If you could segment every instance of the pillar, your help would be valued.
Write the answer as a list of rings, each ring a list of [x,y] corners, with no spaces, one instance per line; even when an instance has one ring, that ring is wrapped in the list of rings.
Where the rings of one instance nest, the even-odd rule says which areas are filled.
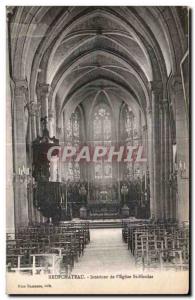
[[[43,84],[39,84],[37,88],[37,95],[38,101],[41,105],[41,117],[43,118],[47,116],[48,118],[48,98],[50,91],[50,85],[45,83],[41,83]]]
[[[31,102],[28,106],[30,121],[30,130],[29,128],[31,135],[31,144],[37,137],[38,134],[39,136],[39,128],[38,130],[37,128],[37,118],[40,118],[40,107],[39,103],[35,102]],[[33,223],[39,223],[40,221],[40,212],[34,207],[33,202],[33,183],[32,180],[29,184],[28,189],[29,187],[29,192],[30,200],[29,198],[30,204],[29,210],[31,210],[32,222]],[[32,163],[32,153],[31,154],[31,165]],[[32,170],[32,165],[31,168]],[[37,129],[38,131],[37,133]],[[31,150],[32,151],[32,147]]]
[[[160,195],[162,180],[161,182],[160,172],[161,168],[160,151],[160,141],[161,141],[160,137],[161,131],[160,132],[159,109],[159,103],[162,96],[162,85],[161,81],[152,81],[154,82],[150,82],[151,96],[152,118],[152,140],[151,144],[152,148],[153,170],[153,196],[154,212],[154,216],[156,220],[162,219],[163,217],[163,212],[161,209],[161,195]]]
[[[15,224],[16,228],[22,226],[26,226],[28,223],[28,208],[27,189],[27,185],[26,181],[21,181],[18,173],[19,169],[26,165],[26,145],[25,128],[24,111],[24,107],[26,104],[26,96],[28,92],[28,86],[26,80],[15,80],[13,93],[14,103],[14,170],[15,174],[14,179],[14,193],[15,215]]]
[[[55,115],[55,111],[49,110],[48,117],[48,128],[50,136],[51,137],[52,137],[56,134],[54,134],[54,129]]]
[[[147,125],[144,125],[142,128],[142,143],[141,143],[143,146],[145,158],[146,157],[148,156],[147,149],[148,151],[148,146],[147,131]]]
[[[154,177],[153,158],[153,149],[152,142],[153,138],[152,125],[152,110],[150,105],[147,110],[147,121],[148,145],[148,150],[147,148],[148,158],[149,173],[150,179],[150,215],[153,220],[155,217],[155,210],[154,191]]]
[[[170,189],[170,218],[176,220],[177,212],[176,201],[177,187],[175,184],[175,182],[170,180],[169,183]],[[170,118],[169,135],[169,150],[170,155],[169,160],[169,169],[171,177],[170,178],[172,177],[175,171],[175,167],[173,159],[173,144],[175,144],[175,140],[173,136],[173,133],[171,127],[171,120]],[[171,108],[171,102],[170,104],[170,110]]]
[[[9,25],[10,27],[9,18],[12,15],[12,11],[13,7],[11,7],[11,12],[9,7],[6,8],[7,13],[7,17],[6,48],[7,55],[6,56],[6,83],[7,81],[6,89],[6,232],[14,234],[15,230],[14,207],[14,198],[13,175],[13,138],[12,136],[13,126],[12,111],[13,91],[11,88],[12,81],[10,79],[9,50]]]
[[[159,180],[161,181],[160,190],[160,205],[163,219],[166,219],[166,215],[165,210],[166,212],[165,203],[165,163],[165,128],[164,124],[165,120],[164,115],[164,106],[162,100],[159,104],[160,122],[160,150],[159,148],[160,154],[161,163],[160,174],[160,178]]]
[[[41,118],[43,118],[47,117],[48,119],[49,108],[48,110],[49,104],[48,99],[50,91],[50,85],[46,83],[39,83],[37,86],[37,91],[36,89],[37,94],[37,98],[39,105],[40,103],[41,109]],[[37,119],[37,131],[41,132],[38,134],[41,135],[42,129],[41,127],[40,129],[40,119],[38,116]],[[40,212],[38,212],[38,214],[39,222],[43,223],[45,222],[45,218],[42,216]],[[39,215],[40,213],[40,217]]]
[[[171,211],[170,192],[170,187],[169,183],[170,173],[170,142],[169,144],[170,135],[169,137],[170,131],[169,109],[169,104],[168,100],[164,99],[162,103],[163,104],[164,116],[164,189],[165,209],[165,219],[170,219],[171,217]]]
[[[177,203],[177,208],[178,210],[177,215],[179,222],[189,221],[189,133],[188,129],[189,127],[188,120],[188,116],[186,112],[184,96],[182,82],[181,77],[177,75],[172,76],[171,87],[172,96],[174,104],[175,111],[176,131],[177,156],[177,161],[178,167],[180,161],[185,164],[186,172],[182,174],[178,170],[177,179],[178,186]]]

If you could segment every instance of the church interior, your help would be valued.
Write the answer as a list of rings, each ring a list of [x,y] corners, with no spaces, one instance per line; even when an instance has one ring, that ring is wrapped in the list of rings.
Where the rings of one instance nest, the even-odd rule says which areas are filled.
[[[52,6],[8,6],[6,10],[7,20],[7,69],[6,128],[7,138],[6,145],[7,161],[6,187],[7,267],[8,272],[28,273],[35,275],[44,273],[51,274],[71,274],[72,270],[79,272],[103,260],[107,269],[138,266],[143,268],[180,269],[187,269],[189,262],[189,116],[190,105],[189,94],[189,10],[185,7],[144,7],[78,6],[74,7]],[[107,251],[113,245],[117,249],[109,256]],[[97,153],[97,161],[93,160],[91,153]],[[94,248],[96,244],[103,250],[99,252]],[[52,153],[50,161],[47,152],[52,149]]]

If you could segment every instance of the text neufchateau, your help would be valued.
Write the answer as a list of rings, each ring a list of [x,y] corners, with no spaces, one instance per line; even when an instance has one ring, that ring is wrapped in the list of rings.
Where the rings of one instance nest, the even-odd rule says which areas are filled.
[[[134,146],[101,146],[101,145],[90,147],[92,146],[85,145],[78,147],[70,146],[54,146],[49,149],[47,153],[47,159],[51,162],[55,156],[63,162],[71,161],[80,162],[97,162],[101,160],[108,162],[116,161],[119,162],[130,162],[143,163],[147,161],[147,160],[144,154],[144,149],[142,145]]]

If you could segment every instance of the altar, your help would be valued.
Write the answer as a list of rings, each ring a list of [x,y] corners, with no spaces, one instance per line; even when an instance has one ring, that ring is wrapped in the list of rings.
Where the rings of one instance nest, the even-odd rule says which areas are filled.
[[[100,203],[88,204],[88,215],[90,219],[115,219],[120,218],[120,204],[116,202],[110,203],[106,203],[104,202]]]

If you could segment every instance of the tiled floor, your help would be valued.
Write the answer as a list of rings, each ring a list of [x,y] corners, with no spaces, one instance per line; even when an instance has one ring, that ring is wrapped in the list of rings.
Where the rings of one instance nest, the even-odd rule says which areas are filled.
[[[121,227],[120,229],[91,229],[90,231],[91,239],[90,244],[88,244],[85,250],[84,254],[75,265],[73,272],[75,274],[97,274],[114,273],[127,272],[131,271],[135,268],[134,264],[134,260],[130,253],[127,249],[127,245],[122,240]]]

